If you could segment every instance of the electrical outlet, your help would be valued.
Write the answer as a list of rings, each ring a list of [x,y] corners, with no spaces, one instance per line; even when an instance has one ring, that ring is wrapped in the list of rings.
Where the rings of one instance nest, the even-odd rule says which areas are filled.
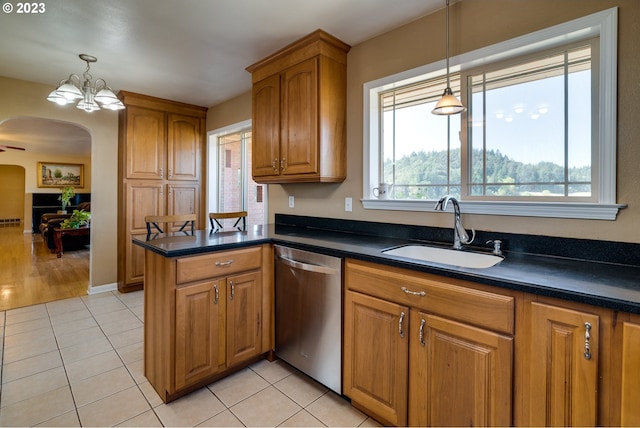
[[[350,197],[345,197],[345,211],[347,212],[351,212],[352,210],[352,198]]]
[[[294,208],[295,203],[294,202],[294,196],[289,196],[289,204],[288,202],[289,208]]]

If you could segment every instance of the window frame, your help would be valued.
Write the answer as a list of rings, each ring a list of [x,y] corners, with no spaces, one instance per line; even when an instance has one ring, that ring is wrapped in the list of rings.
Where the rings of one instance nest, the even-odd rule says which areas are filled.
[[[599,36],[598,115],[598,149],[597,164],[591,165],[598,173],[597,193],[598,202],[579,202],[466,200],[461,198],[460,204],[465,213],[499,215],[584,219],[615,220],[618,211],[627,205],[616,203],[617,74],[617,73],[617,6],[606,10],[450,58],[450,71],[454,73],[472,69]],[[377,200],[370,191],[378,185],[380,154],[379,92],[424,80],[441,76],[446,72],[444,60],[364,83],[363,89],[363,135],[365,143],[363,147],[363,208],[370,209],[419,211],[432,211],[435,201],[413,200]]]
[[[208,160],[206,185],[207,185],[207,197],[206,204],[208,212],[215,212],[219,210],[218,201],[219,192],[218,183],[219,166],[218,151],[219,149],[218,138],[227,135],[244,131],[252,128],[252,120],[246,120],[241,122],[237,123],[214,130],[207,133],[207,160]],[[248,202],[248,185],[251,178],[251,171],[247,164],[247,155],[244,146],[242,150],[243,166],[243,178],[242,199],[245,206]],[[262,223],[266,224],[268,217],[268,188],[264,184],[263,189],[264,218]],[[211,228],[208,222],[206,228]]]

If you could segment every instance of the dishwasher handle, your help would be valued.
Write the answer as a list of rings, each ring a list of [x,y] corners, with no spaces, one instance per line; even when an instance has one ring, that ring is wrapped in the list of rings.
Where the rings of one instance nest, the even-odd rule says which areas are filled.
[[[318,273],[331,275],[334,274],[340,274],[340,270],[325,266],[305,263],[290,259],[280,255],[275,256],[283,263],[295,269]]]

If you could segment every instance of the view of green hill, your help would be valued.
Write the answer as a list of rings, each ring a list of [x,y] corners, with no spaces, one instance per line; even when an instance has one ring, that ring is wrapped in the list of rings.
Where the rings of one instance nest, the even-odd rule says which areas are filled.
[[[396,161],[394,180],[392,161],[386,160],[384,166],[384,182],[394,184],[395,199],[436,199],[446,193],[455,193],[456,189],[447,189],[447,183],[461,183],[460,149],[451,150],[450,179],[447,173],[447,151],[415,152]],[[541,162],[534,164],[515,161],[498,151],[487,151],[486,164],[486,182],[488,186],[487,192],[497,196],[523,196],[537,194],[560,194],[564,192],[562,183],[565,182],[563,166],[549,162]],[[569,168],[568,174],[570,183],[570,194],[590,192],[591,170],[590,165],[576,168]],[[483,184],[483,173],[482,152],[478,150],[473,152],[473,183]]]

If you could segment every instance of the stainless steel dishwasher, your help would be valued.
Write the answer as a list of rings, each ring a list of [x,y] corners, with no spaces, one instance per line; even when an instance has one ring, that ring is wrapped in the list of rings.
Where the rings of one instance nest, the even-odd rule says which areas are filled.
[[[275,353],[280,358],[334,391],[342,394],[342,259],[276,245],[275,254]]]

